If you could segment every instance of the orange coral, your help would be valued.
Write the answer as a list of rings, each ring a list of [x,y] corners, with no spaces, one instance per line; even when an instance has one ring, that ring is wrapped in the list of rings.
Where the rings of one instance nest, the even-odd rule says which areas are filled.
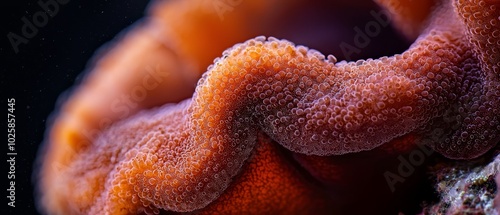
[[[244,167],[245,171],[240,175],[235,178],[232,186],[228,187],[220,197],[204,209],[200,211],[200,214],[295,214],[320,213],[331,212],[332,208],[329,204],[330,200],[329,196],[299,171],[293,165],[288,159],[286,155],[279,149],[277,145],[264,136],[259,136],[255,148],[255,152]]]
[[[153,19],[128,36],[99,62],[94,70],[63,108],[51,131],[40,175],[41,202],[48,212],[58,214],[108,214],[158,213],[162,210],[182,212],[196,211],[200,213],[261,213],[310,211],[329,212],[337,209],[333,195],[335,187],[356,178],[346,169],[367,168],[363,163],[397,157],[401,153],[407,153],[416,147],[415,142],[425,142],[448,158],[466,159],[479,156],[497,144],[500,138],[500,96],[499,9],[498,1],[456,1],[454,7],[447,1],[437,3],[437,8],[430,13],[431,0],[413,10],[410,1],[404,1],[401,7],[394,6],[394,1],[380,1],[394,14],[396,24],[410,37],[421,34],[408,50],[395,56],[349,62],[337,62],[334,58],[284,40],[258,37],[226,50],[202,76],[191,99],[139,112],[165,103],[176,102],[189,95],[202,68],[226,47],[258,33],[258,29],[236,27],[252,25],[251,16],[269,16],[276,1],[249,1],[241,10],[226,17],[226,21],[220,23],[220,13],[201,1],[193,5],[183,1],[162,2],[152,10]],[[227,28],[238,28],[229,34],[217,34]],[[310,180],[318,180],[328,191],[322,190]],[[297,162],[304,170],[296,170],[292,162]],[[437,138],[433,132],[437,128],[442,132]],[[412,11],[409,17],[397,15]],[[143,65],[156,65],[144,69]],[[310,172],[306,177],[301,171]]]

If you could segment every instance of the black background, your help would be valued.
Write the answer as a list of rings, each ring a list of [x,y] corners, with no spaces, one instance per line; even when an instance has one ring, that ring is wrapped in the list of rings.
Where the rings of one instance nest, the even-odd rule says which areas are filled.
[[[3,183],[0,187],[2,191],[2,204],[9,209],[7,214],[37,214],[36,208],[33,196],[33,184],[36,179],[32,179],[33,165],[39,146],[43,139],[49,116],[54,110],[57,101],[62,92],[69,90],[72,85],[78,82],[80,73],[85,70],[92,56],[99,47],[113,39],[118,34],[144,15],[148,1],[114,0],[88,1],[69,0],[67,4],[61,5],[56,15],[50,18],[45,26],[38,28],[38,33],[25,44],[19,44],[19,53],[15,53],[7,37],[8,32],[22,35],[21,29],[23,25],[22,17],[32,20],[33,14],[42,10],[36,1],[28,1],[8,1],[11,5],[2,4],[1,33],[1,43],[0,48],[1,58],[1,93],[2,121],[6,122],[7,108],[7,98],[15,98],[16,132],[16,149],[17,153],[15,174],[16,192],[15,208],[7,207],[8,183]],[[9,165],[4,159],[1,177],[7,178]],[[2,139],[6,139],[6,123],[2,123]],[[2,141],[2,151],[5,157],[7,149],[7,141]]]

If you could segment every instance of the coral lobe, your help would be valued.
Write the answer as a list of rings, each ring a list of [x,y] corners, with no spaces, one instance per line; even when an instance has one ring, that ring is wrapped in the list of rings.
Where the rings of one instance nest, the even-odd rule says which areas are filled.
[[[165,91],[182,89],[182,85],[164,86],[180,81],[188,83],[193,82],[195,67],[184,66],[174,60],[163,65],[179,73],[167,77],[163,88],[153,90],[142,103],[127,112],[136,114],[121,121],[114,111],[96,113],[109,116],[114,123],[85,145],[63,125],[86,126],[72,115],[53,128],[56,140],[69,140],[69,144],[51,145],[41,177],[43,200],[50,211],[57,214],[74,213],[96,214],[105,212],[111,214],[158,213],[162,210],[181,212],[216,213],[256,213],[317,212],[332,213],[331,193],[310,182],[312,177],[326,187],[347,182],[343,177],[345,167],[359,165],[349,160],[360,153],[370,159],[380,160],[384,157],[407,153],[423,142],[448,158],[467,159],[478,157],[500,142],[500,58],[499,1],[472,0],[439,1],[435,10],[430,9],[434,2],[426,1],[409,17],[397,16],[412,7],[410,2],[405,0],[402,8],[396,8],[393,1],[378,0],[395,14],[395,23],[410,38],[420,35],[407,51],[393,56],[350,62],[336,62],[336,58],[281,39],[260,37],[235,45],[214,61],[198,82],[193,96],[177,104],[169,104],[147,110],[141,110],[178,99]],[[87,111],[106,104],[107,96],[101,96],[97,102],[89,97],[108,87],[99,79],[107,76],[96,72],[82,88],[90,88],[93,94],[79,94],[69,108],[82,115],[93,115]],[[193,44],[176,49],[167,44],[146,43],[167,59],[182,59],[186,62],[202,62],[211,55],[195,49]],[[64,163],[62,169],[53,170],[46,166],[55,163]],[[310,175],[305,176],[292,165],[295,161]],[[123,78],[132,82],[138,74],[131,72]],[[143,33],[136,37],[157,37],[155,32]],[[79,109],[79,103],[96,107]],[[119,92],[135,85],[128,83]],[[165,7],[169,11],[176,8]]]

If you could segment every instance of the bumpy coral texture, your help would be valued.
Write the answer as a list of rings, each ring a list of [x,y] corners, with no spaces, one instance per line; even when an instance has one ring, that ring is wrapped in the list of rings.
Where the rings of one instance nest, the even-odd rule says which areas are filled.
[[[193,97],[176,104],[170,104],[140,112],[141,108],[154,106],[172,98],[154,99],[170,93],[155,89],[142,105],[132,107],[129,111],[138,113],[111,126],[89,143],[81,141],[82,137],[70,132],[56,132],[57,140],[70,139],[70,144],[62,144],[70,154],[51,143],[42,174],[41,192],[47,209],[55,214],[81,213],[90,214],[107,213],[111,214],[158,213],[162,210],[182,212],[196,211],[202,213],[246,211],[250,213],[317,210],[327,213],[330,203],[327,196],[290,165],[281,150],[286,149],[305,157],[339,155],[379,149],[389,142],[393,143],[387,151],[408,151],[408,145],[423,141],[446,157],[458,159],[474,158],[494,147],[500,140],[500,60],[499,2],[492,0],[469,1],[459,0],[453,3],[441,1],[433,12],[423,9],[430,14],[430,21],[424,24],[419,17],[413,19],[415,23],[428,26],[423,30],[416,26],[408,35],[418,31],[420,35],[407,51],[393,56],[350,62],[336,62],[335,58],[287,41],[273,38],[258,37],[232,47],[215,60],[198,82]],[[157,44],[148,44],[170,59],[175,56],[186,61],[200,62],[194,58],[203,59],[203,52],[182,59],[183,54],[193,52],[189,46],[177,52]],[[174,84],[178,80],[192,80],[184,75],[175,75],[166,80]],[[95,89],[99,82],[96,74],[84,87]],[[175,70],[188,71],[193,70],[173,62],[167,65]],[[120,119],[115,112],[111,112],[111,122]],[[69,130],[62,123],[52,129]],[[78,119],[66,123],[78,127]],[[392,1],[379,1],[391,8]],[[438,137],[431,131],[441,130]],[[65,165],[54,169],[54,163]],[[91,100],[85,93],[79,96]],[[279,205],[283,202],[295,203],[288,205]],[[130,83],[123,88],[136,86]],[[100,97],[105,105],[106,98]],[[71,102],[73,108],[79,106]]]

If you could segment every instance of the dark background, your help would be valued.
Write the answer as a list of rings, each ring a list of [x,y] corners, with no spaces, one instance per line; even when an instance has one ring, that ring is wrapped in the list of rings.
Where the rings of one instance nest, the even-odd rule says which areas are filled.
[[[6,126],[7,98],[15,98],[16,134],[16,196],[15,209],[7,206],[8,182],[1,185],[3,207],[8,207],[8,214],[37,214],[33,196],[33,165],[39,146],[43,139],[49,116],[54,110],[56,102],[60,95],[78,81],[79,74],[86,69],[89,60],[98,48],[115,37],[120,32],[143,16],[149,1],[114,0],[86,1],[70,0],[66,5],[61,5],[55,17],[50,17],[46,25],[37,29],[38,33],[25,44],[19,44],[19,53],[15,53],[7,37],[8,32],[13,32],[21,36],[22,16],[32,21],[32,16],[37,12],[42,10],[35,0],[31,1],[9,1],[9,6],[5,1],[2,5],[0,58],[1,62],[0,97],[3,116],[2,121],[2,139],[6,140]],[[2,164],[2,177],[7,178],[9,164],[4,160]],[[2,151],[6,160],[7,142],[3,141]]]

